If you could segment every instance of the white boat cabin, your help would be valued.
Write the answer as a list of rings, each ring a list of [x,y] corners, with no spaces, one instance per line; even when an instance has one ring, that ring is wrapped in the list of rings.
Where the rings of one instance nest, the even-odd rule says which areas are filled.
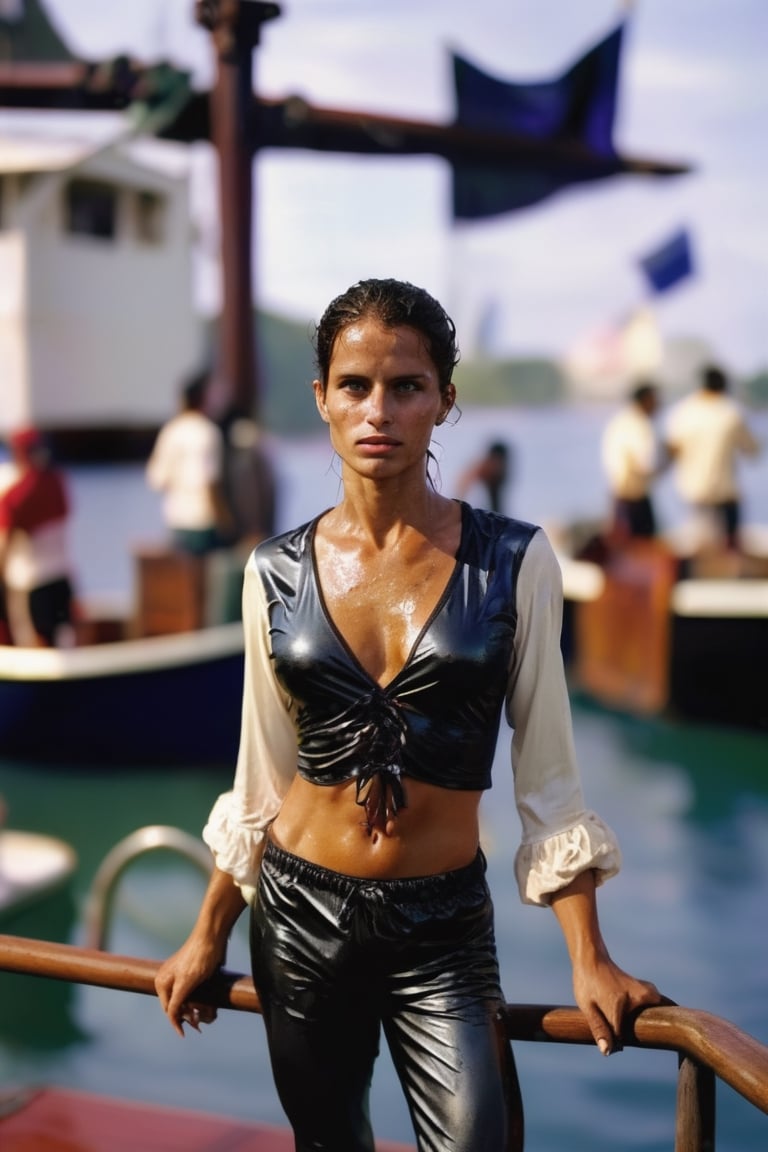
[[[180,381],[200,363],[204,342],[202,322],[193,302],[192,265],[192,227],[189,208],[189,158],[181,146],[124,137],[100,142],[28,127],[9,130],[6,118],[0,120],[0,404],[0,437],[19,424],[33,423],[50,431],[155,428],[175,411]]]

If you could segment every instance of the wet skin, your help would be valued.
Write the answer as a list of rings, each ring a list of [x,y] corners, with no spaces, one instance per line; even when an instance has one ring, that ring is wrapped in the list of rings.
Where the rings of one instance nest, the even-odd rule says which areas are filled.
[[[421,335],[411,328],[387,329],[371,319],[346,328],[336,341],[327,382],[315,381],[316,402],[342,464],[344,500],[320,520],[315,539],[315,561],[325,606],[337,630],[370,676],[384,688],[402,669],[419,634],[440,599],[454,569],[461,527],[459,505],[436,494],[426,480],[426,454],[436,424],[442,421],[454,402],[453,388],[441,391],[437,371]],[[320,788],[296,777],[270,833],[280,846],[326,868],[362,876],[397,877],[432,874],[467,864],[477,852],[479,792],[451,792],[416,780],[404,780],[408,804],[394,820],[381,811],[369,829],[363,810],[355,802],[354,781]]]

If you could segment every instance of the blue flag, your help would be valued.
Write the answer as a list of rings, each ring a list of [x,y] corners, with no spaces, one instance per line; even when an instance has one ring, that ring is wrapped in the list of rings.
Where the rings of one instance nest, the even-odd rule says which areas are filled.
[[[652,291],[658,294],[665,292],[683,279],[694,274],[693,262],[689,232],[685,229],[680,229],[662,245],[646,256],[640,259],[639,264]]]
[[[565,186],[614,174],[620,169],[612,139],[616,109],[621,45],[624,28],[623,23],[583,56],[561,76],[553,80],[526,84],[510,83],[490,76],[456,53],[453,57],[457,110],[456,123],[459,127],[540,141],[578,144],[571,161],[561,156],[555,163],[546,154],[509,163],[507,168],[463,161],[454,162],[453,177],[454,218],[470,219],[499,214],[536,203]],[[603,162],[597,165],[582,163],[584,157]]]

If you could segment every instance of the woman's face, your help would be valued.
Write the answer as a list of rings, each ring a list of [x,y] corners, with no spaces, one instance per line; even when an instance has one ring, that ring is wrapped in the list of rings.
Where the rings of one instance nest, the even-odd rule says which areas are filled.
[[[326,383],[314,381],[316,402],[322,419],[329,424],[332,445],[344,463],[360,474],[374,478],[388,478],[415,467],[424,475],[424,462],[434,426],[442,421],[454,403],[455,391],[453,385],[441,393],[437,370],[421,334],[415,329],[405,326],[385,328],[376,319],[364,319],[342,329],[334,344]]]

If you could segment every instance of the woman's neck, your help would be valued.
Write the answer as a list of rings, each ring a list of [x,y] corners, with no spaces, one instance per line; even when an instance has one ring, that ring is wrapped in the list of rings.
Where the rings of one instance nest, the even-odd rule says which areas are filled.
[[[343,499],[326,517],[326,527],[335,535],[343,535],[350,539],[355,538],[377,549],[390,548],[414,532],[441,548],[445,535],[453,536],[460,519],[459,505],[424,485],[417,491],[386,485],[353,482],[345,487]]]

